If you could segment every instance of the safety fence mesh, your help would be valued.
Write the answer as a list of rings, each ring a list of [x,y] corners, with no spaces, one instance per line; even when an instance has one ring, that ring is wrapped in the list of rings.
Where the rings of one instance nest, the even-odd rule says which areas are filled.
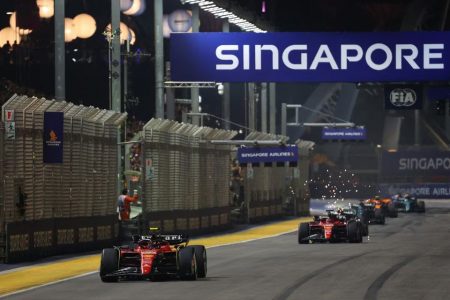
[[[2,138],[3,143],[2,147],[3,153],[1,163],[3,187],[2,192],[4,206],[2,218],[3,222],[27,221],[54,218],[63,218],[110,215],[116,213],[115,201],[111,200],[116,198],[117,175],[117,128],[126,118],[126,114],[121,114],[93,107],[78,106],[68,102],[40,99],[34,97],[20,96],[14,95],[2,108],[3,112],[7,110],[14,110],[15,138]],[[43,147],[44,139],[43,134],[44,112],[64,112],[63,164],[43,164]],[[17,207],[19,188],[26,196],[25,205],[22,210]]]

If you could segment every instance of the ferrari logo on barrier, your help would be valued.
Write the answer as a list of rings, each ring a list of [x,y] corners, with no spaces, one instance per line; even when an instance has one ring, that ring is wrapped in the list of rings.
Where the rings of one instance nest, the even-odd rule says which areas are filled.
[[[14,121],[14,110],[5,110],[5,121],[8,122]]]

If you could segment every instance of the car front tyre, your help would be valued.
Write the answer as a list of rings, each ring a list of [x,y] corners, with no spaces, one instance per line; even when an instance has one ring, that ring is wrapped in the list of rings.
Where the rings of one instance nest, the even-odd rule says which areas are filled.
[[[102,253],[99,274],[100,272],[100,277],[103,282],[117,282],[118,278],[117,276],[106,276],[118,270],[119,266],[119,254],[117,250],[112,248],[106,248],[108,249],[103,249]]]

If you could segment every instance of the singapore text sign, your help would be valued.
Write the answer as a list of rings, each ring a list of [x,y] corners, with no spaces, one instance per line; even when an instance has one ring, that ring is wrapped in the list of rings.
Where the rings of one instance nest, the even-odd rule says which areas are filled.
[[[390,153],[385,151],[382,155],[382,173],[386,176],[436,176],[443,175],[447,176],[450,175],[450,151],[430,150],[419,151],[401,151]]]
[[[172,79],[176,81],[261,82],[288,82],[297,81],[320,82],[407,81],[450,81],[450,32],[414,32],[336,33],[298,33],[180,33],[171,35],[171,69]]]

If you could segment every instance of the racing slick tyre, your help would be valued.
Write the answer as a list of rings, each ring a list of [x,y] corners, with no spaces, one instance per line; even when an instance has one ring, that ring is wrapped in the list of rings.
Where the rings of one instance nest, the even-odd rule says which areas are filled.
[[[380,209],[375,209],[374,215],[375,215],[376,222],[379,224],[384,225],[385,223],[385,216],[382,210]]]
[[[100,277],[103,282],[117,282],[118,278],[118,276],[106,276],[109,274],[114,272],[118,270],[119,264],[119,254],[117,250],[112,248],[106,248],[108,249],[103,249],[101,258],[100,269],[99,274],[100,272]]]
[[[369,234],[369,230],[368,221],[364,218],[366,217],[362,217],[360,223],[361,221],[362,235],[363,236],[368,236]]]
[[[417,205],[416,210],[418,213],[425,213],[425,205],[424,201],[417,201]]]
[[[394,218],[398,217],[398,213],[397,209],[394,204],[394,203],[390,202],[392,203],[389,203],[387,207],[388,211],[388,215],[390,218]]]
[[[298,243],[301,244],[307,244],[308,242],[307,240],[303,240],[309,236],[309,223],[301,223],[299,224],[298,233]]]
[[[195,254],[195,248],[191,246],[189,246],[182,248],[178,253],[178,273],[180,278],[184,280],[196,280],[198,275],[197,270],[197,262]]]
[[[197,270],[197,274],[198,278],[205,278],[207,274],[207,256],[205,247],[202,245],[194,245],[190,247],[194,247],[196,262]]]
[[[362,241],[362,232],[361,227],[362,227],[360,222],[349,222],[347,225],[347,233],[348,239],[350,243],[361,243]]]

